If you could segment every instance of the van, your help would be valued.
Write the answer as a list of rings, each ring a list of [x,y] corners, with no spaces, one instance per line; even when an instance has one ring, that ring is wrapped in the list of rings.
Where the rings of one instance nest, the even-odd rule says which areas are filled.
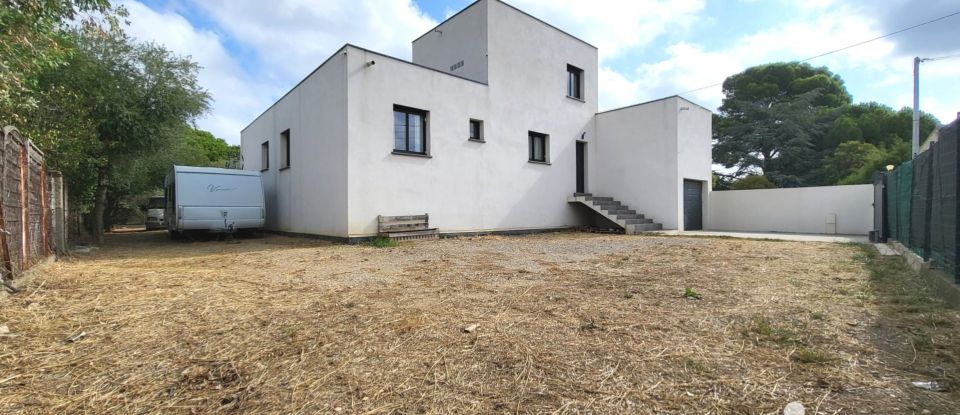
[[[167,228],[173,237],[188,231],[198,231],[231,233],[236,231],[258,229],[264,226],[266,215],[262,182],[260,173],[252,171],[203,167],[175,166],[167,176],[164,184],[165,196],[165,215]]]
[[[146,217],[145,220],[145,226],[146,230],[165,229],[166,227],[164,220],[165,200],[164,196],[155,196],[149,198],[145,206]]]

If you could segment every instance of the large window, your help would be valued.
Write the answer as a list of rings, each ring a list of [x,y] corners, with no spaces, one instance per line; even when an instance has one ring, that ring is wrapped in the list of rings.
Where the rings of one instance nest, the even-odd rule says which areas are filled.
[[[573,98],[583,100],[583,70],[580,69],[571,65],[567,65],[567,96]]]
[[[290,130],[288,129],[280,133],[281,159],[280,168],[282,169],[291,167],[290,155],[291,157],[290,146]]]
[[[547,163],[549,152],[549,140],[547,135],[545,134],[530,131],[528,132],[529,142],[529,162]]]
[[[261,171],[265,171],[269,169],[269,142],[262,142],[261,149]]]
[[[479,120],[471,119],[469,122],[469,140],[476,141],[485,141],[483,135],[483,122]]]
[[[401,153],[408,153],[425,155],[427,152],[427,112],[422,110],[396,105],[394,107],[394,152]]]

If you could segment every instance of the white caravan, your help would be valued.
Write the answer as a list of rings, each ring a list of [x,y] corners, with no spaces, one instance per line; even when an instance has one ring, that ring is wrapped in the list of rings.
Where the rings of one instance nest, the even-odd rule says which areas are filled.
[[[247,229],[263,228],[265,219],[265,210],[263,188],[260,173],[253,171],[203,167],[175,166],[165,179],[165,216],[168,230],[174,235],[187,231],[232,232]]]

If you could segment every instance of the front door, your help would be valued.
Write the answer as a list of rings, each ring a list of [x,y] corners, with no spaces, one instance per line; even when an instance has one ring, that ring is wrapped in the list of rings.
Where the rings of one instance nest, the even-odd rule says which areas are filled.
[[[702,186],[703,182],[692,180],[684,180],[683,193],[684,209],[684,230],[702,230]]]
[[[585,180],[586,146],[587,142],[576,142],[576,193],[586,193],[585,184]]]

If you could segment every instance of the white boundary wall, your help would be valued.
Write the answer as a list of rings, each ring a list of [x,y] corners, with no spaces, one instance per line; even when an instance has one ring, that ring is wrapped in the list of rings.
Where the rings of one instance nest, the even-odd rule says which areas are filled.
[[[874,190],[872,184],[856,185],[773,189],[718,191],[712,192],[709,207],[709,226],[711,230],[728,231],[866,235],[873,227],[873,206]]]

